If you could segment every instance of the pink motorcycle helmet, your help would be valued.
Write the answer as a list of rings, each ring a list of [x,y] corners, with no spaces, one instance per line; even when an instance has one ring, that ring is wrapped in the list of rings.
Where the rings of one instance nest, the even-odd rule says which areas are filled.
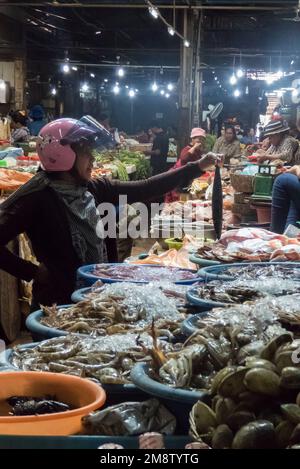
[[[43,170],[50,172],[60,172],[69,171],[73,168],[76,158],[76,154],[70,145],[75,144],[87,144],[92,148],[101,150],[115,146],[115,142],[111,134],[98,122],[90,116],[84,116],[79,120],[68,118],[64,118],[58,119],[47,124],[42,128],[39,134],[37,144],[37,150]]]

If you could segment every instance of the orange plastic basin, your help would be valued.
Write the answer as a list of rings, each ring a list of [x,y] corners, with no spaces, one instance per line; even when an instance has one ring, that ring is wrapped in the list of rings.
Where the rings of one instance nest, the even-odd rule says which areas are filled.
[[[55,435],[59,436],[75,434],[80,432],[82,428],[81,421],[82,417],[103,406],[106,399],[105,391],[101,387],[89,380],[74,376],[54,373],[40,372],[4,372],[0,374],[0,402],[12,396],[26,396],[39,397],[49,395],[54,395],[56,399],[70,405],[74,410],[52,414],[29,416],[0,416],[0,434],[11,435]]]

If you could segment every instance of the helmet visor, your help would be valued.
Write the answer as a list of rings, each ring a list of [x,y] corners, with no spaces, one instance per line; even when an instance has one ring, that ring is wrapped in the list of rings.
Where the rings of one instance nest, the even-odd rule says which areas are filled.
[[[77,121],[69,131],[62,139],[60,143],[63,145],[68,145],[79,143],[85,143],[93,149],[100,150],[110,149],[116,146],[116,143],[111,133],[106,129],[96,120],[92,117],[87,115]]]

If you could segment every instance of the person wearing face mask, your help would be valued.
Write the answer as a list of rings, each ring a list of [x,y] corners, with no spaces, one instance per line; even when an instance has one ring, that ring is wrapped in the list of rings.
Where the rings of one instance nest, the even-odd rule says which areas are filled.
[[[76,288],[76,271],[82,265],[118,261],[116,239],[112,237],[101,237],[97,229],[101,220],[97,207],[102,203],[108,203],[115,207],[119,206],[119,197],[126,194],[128,204],[148,201],[154,196],[163,195],[178,186],[186,184],[192,179],[197,177],[219,161],[219,156],[209,153],[197,161],[187,163],[184,167],[141,181],[123,182],[103,177],[92,180],[92,173],[95,149],[112,148],[115,144],[112,134],[90,116],[85,116],[79,120],[67,118],[55,120],[44,127],[38,136],[37,150],[42,166],[40,171],[27,183],[14,193],[0,205],[0,269],[20,279],[33,282],[33,302],[32,309],[39,305],[68,304],[72,293]],[[21,233],[26,233],[31,242],[34,253],[40,264],[36,265],[20,258],[9,251],[6,245]],[[112,217],[111,223],[115,223],[116,218]]]
[[[223,154],[225,159],[225,164],[230,164],[230,159],[239,159],[241,155],[241,148],[240,143],[237,137],[235,127],[233,126],[225,126],[225,132],[224,136],[219,137],[216,142],[213,148],[213,152],[216,153]]]

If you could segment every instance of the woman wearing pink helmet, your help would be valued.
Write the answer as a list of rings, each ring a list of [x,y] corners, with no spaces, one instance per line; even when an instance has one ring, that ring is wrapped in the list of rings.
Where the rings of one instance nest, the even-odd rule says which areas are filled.
[[[70,302],[70,297],[76,286],[76,270],[81,265],[108,261],[117,262],[116,239],[108,239],[104,241],[97,236],[95,229],[100,217],[95,207],[102,203],[107,202],[117,205],[120,195],[126,195],[128,203],[147,201],[154,196],[162,195],[177,186],[181,185],[198,176],[218,160],[216,155],[208,154],[198,162],[190,163],[183,168],[153,177],[145,181],[128,182],[112,181],[107,178],[91,179],[94,158],[92,152],[95,147],[109,147],[114,144],[110,133],[91,117],[87,116],[78,121],[71,119],[60,119],[47,124],[40,132],[37,148],[42,168],[32,179],[13,194],[0,206],[0,268],[18,278],[28,281],[33,280],[33,295],[35,305],[66,304]],[[6,247],[7,243],[23,231],[27,234],[40,265],[37,266],[14,255]]]
[[[190,135],[191,143],[182,149],[180,156],[176,163],[172,169],[176,169],[180,168],[189,162],[198,161],[205,152],[205,141],[206,133],[204,129],[200,128],[193,128]],[[176,189],[166,194],[165,198],[165,202],[168,203],[174,202],[179,200],[180,198],[179,192]]]

